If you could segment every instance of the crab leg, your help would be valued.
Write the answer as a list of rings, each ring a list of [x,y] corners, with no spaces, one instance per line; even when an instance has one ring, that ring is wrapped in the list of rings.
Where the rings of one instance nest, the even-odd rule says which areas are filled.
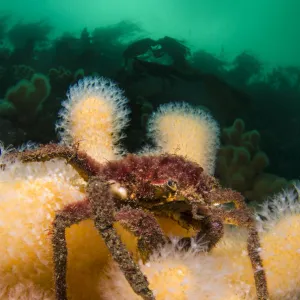
[[[201,223],[201,228],[200,232],[196,235],[196,240],[200,240],[204,243],[206,243],[207,251],[211,251],[211,250],[219,241],[223,236],[224,234],[224,229],[223,222],[219,219],[215,217],[205,217],[200,221]]]
[[[145,211],[141,209],[134,209],[130,207],[123,207],[115,216],[116,220],[123,226],[135,235],[138,239],[138,249],[141,255],[143,262],[146,262],[151,254],[161,246],[162,246],[168,242],[167,238],[162,231],[153,214]]]
[[[224,229],[223,222],[217,217],[206,216],[199,220],[198,221],[198,226],[200,229],[196,234],[194,238],[197,244],[205,246],[205,251],[209,252],[219,241],[223,237]],[[184,237],[179,240],[178,246],[179,244],[179,249],[189,250],[192,246],[192,241],[190,237]]]
[[[65,146],[54,144],[47,144],[36,149],[24,151],[25,152],[15,152],[8,154],[8,158],[13,159],[20,159],[23,163],[31,162],[35,162],[48,161],[52,159],[59,158],[65,159],[68,164],[72,165],[78,172],[83,178],[87,180],[88,176],[92,176],[97,174],[101,168],[100,164],[83,152],[77,151],[76,147]]]
[[[217,189],[215,190],[210,192],[208,196],[207,197],[209,201],[212,205],[217,205],[222,204],[229,203],[233,202],[237,210],[238,209],[243,209],[247,208],[247,206],[244,200],[244,198],[242,194],[236,191],[229,189]]]
[[[156,300],[152,292],[149,288],[149,284],[147,278],[144,276],[139,267],[133,260],[133,259],[122,242],[113,226],[115,219],[114,217],[115,209],[113,198],[109,190],[109,185],[102,177],[92,177],[88,184],[87,191],[90,202],[92,207],[94,218],[95,227],[99,232],[104,240],[113,258],[118,264],[134,292],[139,295],[145,300]]]
[[[53,224],[52,235],[52,239],[54,262],[54,274],[56,298],[58,300],[67,300],[67,285],[66,281],[67,263],[67,258],[68,254],[67,249],[65,233],[66,228],[83,220],[90,218],[92,213],[89,203],[85,200],[74,204],[70,204],[56,214]]]
[[[227,211],[219,209],[217,213],[223,220],[225,224],[230,224],[239,226],[244,227],[248,229],[248,233],[247,246],[248,252],[254,273],[254,276],[257,293],[258,300],[265,300],[269,299],[266,276],[263,266],[262,259],[260,255],[260,251],[261,247],[258,233],[255,226],[252,215],[249,209],[243,209]]]
[[[260,255],[260,251],[261,247],[258,233],[256,229],[255,224],[252,213],[245,203],[244,198],[240,193],[230,189],[218,190],[218,189],[209,194],[209,199],[212,204],[220,204],[233,202],[236,208],[235,210],[225,211],[227,210],[217,209],[215,211],[217,216],[226,224],[230,224],[244,227],[248,229],[248,237],[247,244],[248,252],[254,273],[255,285],[256,283],[257,296],[259,300],[265,300],[269,298],[268,293],[266,276],[265,272],[263,268],[263,264],[262,259]]]

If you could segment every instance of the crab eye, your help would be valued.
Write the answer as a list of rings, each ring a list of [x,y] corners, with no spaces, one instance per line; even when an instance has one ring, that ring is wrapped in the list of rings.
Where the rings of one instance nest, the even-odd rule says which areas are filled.
[[[168,180],[167,183],[167,187],[173,191],[176,192],[177,190],[177,182],[173,180]]]

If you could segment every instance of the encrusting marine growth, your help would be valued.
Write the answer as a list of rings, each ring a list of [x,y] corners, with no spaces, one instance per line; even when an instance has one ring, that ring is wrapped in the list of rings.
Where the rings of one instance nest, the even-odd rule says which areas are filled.
[[[122,241],[114,225],[116,221],[135,236],[139,255],[145,266],[152,257],[161,257],[162,249],[169,247],[171,242],[160,227],[156,217],[165,217],[174,220],[182,227],[196,230],[195,238],[183,237],[177,242],[174,251],[180,255],[189,254],[195,243],[204,246],[205,252],[211,252],[211,260],[224,234],[224,224],[231,224],[243,227],[247,232],[247,250],[250,260],[258,299],[269,299],[266,276],[261,256],[261,247],[254,215],[247,207],[239,193],[229,189],[223,189],[213,176],[216,150],[218,143],[218,127],[213,119],[205,113],[196,111],[186,104],[175,104],[160,108],[150,121],[150,132],[157,146],[154,150],[145,149],[139,155],[126,154],[119,144],[124,127],[128,121],[125,97],[115,84],[103,78],[85,78],[70,89],[58,127],[61,138],[61,144],[50,144],[22,151],[10,151],[1,156],[1,168],[0,181],[2,196],[0,213],[2,244],[1,251],[4,256],[8,253],[6,263],[1,266],[1,295],[12,295],[36,282],[34,294],[43,294],[42,298],[51,297],[51,287],[53,282],[48,280],[53,268],[56,299],[65,300],[71,292],[68,279],[74,271],[68,261],[70,253],[67,237],[74,224],[80,224],[91,220],[105,243],[113,259],[124,275],[132,290],[143,299],[156,299],[155,281],[150,282]],[[24,210],[16,209],[9,197],[17,202]],[[184,291],[179,291],[183,295],[173,299],[187,299]],[[230,209],[223,204],[233,202],[234,208]],[[18,296],[9,296],[8,299],[22,299]],[[4,215],[10,215],[11,223]],[[14,239],[22,234],[22,240]],[[40,274],[34,274],[38,268]],[[24,280],[20,289],[20,280]],[[53,261],[48,260],[53,254]],[[76,250],[82,253],[81,247]],[[23,249],[22,255],[18,249]],[[35,262],[34,257],[40,258]]]

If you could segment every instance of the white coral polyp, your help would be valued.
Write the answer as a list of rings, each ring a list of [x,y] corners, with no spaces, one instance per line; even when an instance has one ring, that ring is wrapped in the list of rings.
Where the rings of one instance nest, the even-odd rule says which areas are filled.
[[[99,162],[105,162],[112,159],[115,159],[124,152],[119,143],[124,136],[122,132],[129,120],[128,118],[129,110],[126,105],[127,101],[122,92],[112,81],[102,77],[86,77],[73,86],[71,86],[67,95],[68,99],[62,104],[64,108],[60,112],[60,120],[57,124],[57,128],[63,143],[70,145],[79,143],[79,149],[84,151]]]
[[[149,120],[148,131],[149,136],[153,139],[158,149],[157,150],[163,153],[182,155],[191,160],[199,164],[207,174],[213,175],[215,168],[216,153],[219,146],[219,128],[217,122],[206,112],[200,109],[194,108],[186,103],[170,103],[159,106],[157,113],[156,111]]]

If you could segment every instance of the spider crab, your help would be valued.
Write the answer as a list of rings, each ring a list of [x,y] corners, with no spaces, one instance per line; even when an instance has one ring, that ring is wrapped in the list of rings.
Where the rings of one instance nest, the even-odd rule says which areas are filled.
[[[261,300],[268,299],[268,294],[266,277],[259,251],[260,243],[252,212],[247,207],[241,194],[230,189],[224,189],[213,176],[198,163],[186,156],[172,153],[153,152],[140,155],[130,154],[103,162],[95,159],[95,155],[89,155],[94,152],[86,150],[78,139],[73,138],[73,143],[51,144],[41,146],[36,149],[29,149],[23,152],[13,152],[8,155],[8,160],[14,160],[18,159],[25,163],[40,161],[46,161],[56,158],[62,158],[76,170],[87,183],[85,200],[67,205],[61,210],[57,211],[53,222],[52,235],[56,299],[61,300],[67,300],[67,283],[66,279],[68,254],[65,233],[65,229],[86,219],[92,219],[96,228],[106,244],[113,258],[120,268],[133,290],[145,300],[154,300],[155,296],[149,287],[148,281],[125,247],[113,226],[114,222],[118,221],[138,238],[138,249],[143,260],[147,261],[150,254],[169,241],[160,228],[155,217],[160,216],[168,217],[176,221],[184,228],[192,228],[198,230],[195,239],[205,243],[208,252],[212,249],[222,237],[224,224],[231,224],[244,227],[248,230],[248,254],[252,265],[257,293],[257,298]],[[69,98],[76,92],[78,97],[78,89],[85,92],[88,98],[96,91],[106,94],[110,83],[97,79],[90,81],[86,79],[70,90]],[[183,246],[180,252],[191,246],[191,238],[182,238],[179,243]],[[233,202],[234,209],[227,209],[223,204]],[[111,95],[115,97],[120,91],[115,88]],[[74,107],[68,107],[69,117],[74,111]],[[66,121],[70,127],[70,120]]]

